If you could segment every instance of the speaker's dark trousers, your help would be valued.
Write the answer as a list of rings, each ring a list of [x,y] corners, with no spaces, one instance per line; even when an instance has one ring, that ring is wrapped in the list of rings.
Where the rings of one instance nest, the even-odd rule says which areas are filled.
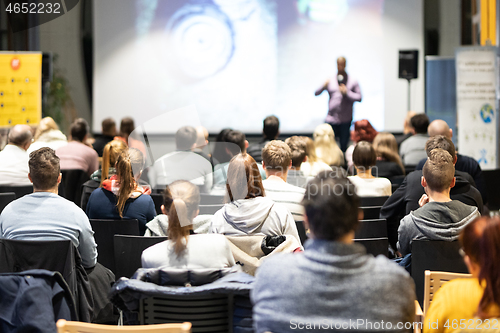
[[[339,141],[340,147],[343,152],[345,152],[348,146],[349,141],[350,137],[350,132],[351,122],[347,122],[345,123],[335,124],[329,123],[332,127],[335,135],[335,139]]]

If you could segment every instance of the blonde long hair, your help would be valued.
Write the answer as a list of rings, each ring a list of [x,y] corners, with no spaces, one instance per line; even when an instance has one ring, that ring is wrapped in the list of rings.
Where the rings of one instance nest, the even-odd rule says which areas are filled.
[[[304,139],[306,143],[306,149],[307,163],[308,161],[311,165],[318,161],[318,159],[315,150],[315,145],[313,140],[309,137],[303,136]]]
[[[45,133],[51,130],[59,130],[59,128],[55,121],[50,117],[44,117],[40,122],[35,132],[34,139],[34,141],[37,141],[40,136]]]
[[[405,169],[403,164],[398,153],[398,147],[396,139],[393,134],[386,132],[381,132],[376,135],[373,141],[373,147],[375,150],[377,157],[381,158],[394,163],[398,164],[403,172],[404,175]]]
[[[103,181],[109,177],[109,170],[111,166],[115,166],[119,156],[123,151],[127,149],[127,145],[123,141],[119,140],[113,140],[106,144],[103,150],[103,155],[101,173],[101,181],[100,186],[102,187]]]
[[[140,150],[133,148],[129,148],[122,151],[117,160],[116,165],[117,176],[120,186],[118,194],[117,207],[120,217],[123,217],[123,212],[126,202],[129,198],[130,194],[137,188],[136,178],[140,177],[144,164],[144,157]]]
[[[186,248],[190,231],[193,227],[193,219],[198,213],[200,198],[199,188],[195,185],[185,180],[179,180],[168,185],[164,193],[164,205],[166,210],[168,210],[168,228],[167,233],[168,239],[174,243],[174,251],[179,256]]]
[[[343,160],[344,156],[341,150],[338,146],[335,140],[334,132],[331,126],[325,123],[317,126],[313,134],[315,146],[315,151],[318,158],[320,160],[331,166],[339,166],[343,164]]]

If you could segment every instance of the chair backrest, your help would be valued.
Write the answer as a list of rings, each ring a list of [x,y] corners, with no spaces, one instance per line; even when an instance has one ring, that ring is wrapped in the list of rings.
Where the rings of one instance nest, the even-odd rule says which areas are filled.
[[[482,170],[482,174],[486,188],[486,192],[488,200],[488,208],[491,210],[500,210],[500,197],[498,194],[498,188],[500,188],[500,169],[493,170]]]
[[[416,165],[404,165],[405,170],[406,174],[408,174],[414,171],[415,171],[416,167]]]
[[[0,193],[4,193],[11,192],[15,193],[16,198],[20,198],[24,196],[25,195],[33,193],[33,187],[32,185],[28,185],[26,186],[0,186]]]
[[[360,197],[360,206],[363,207],[382,206],[383,206],[386,201],[389,197],[387,196],[379,196],[377,197]]]
[[[116,274],[114,250],[114,235],[118,234],[127,235],[134,235],[139,236],[139,223],[137,219],[125,220],[110,220],[90,219],[91,226],[95,234],[93,235],[98,246],[98,262]]]
[[[141,260],[142,252],[149,247],[161,242],[167,240],[167,236],[152,237],[121,235],[114,235],[114,249],[116,274],[116,278],[125,277],[129,278],[134,274],[137,269],[142,267]]]
[[[0,214],[3,210],[8,204],[16,199],[16,196],[14,192],[9,192],[5,193],[0,193]]]
[[[362,239],[379,238],[388,237],[387,230],[387,223],[385,219],[375,219],[371,220],[360,220],[358,226],[357,230],[355,232],[355,239]]]
[[[200,216],[202,214],[212,215],[219,210],[224,206],[223,204],[219,204],[201,205],[200,203],[199,208],[199,212]]]
[[[451,241],[453,242],[444,241],[412,240],[411,275],[415,282],[417,299],[421,305],[423,304],[424,292],[424,270],[453,272],[460,273],[469,273],[463,259],[459,253],[460,245],[458,241]]]
[[[191,323],[187,322],[176,324],[141,325],[133,326],[118,326],[94,324],[68,321],[62,319],[57,322],[57,333],[99,333],[122,332],[137,333],[141,332],[158,333],[191,333]]]
[[[302,221],[297,221],[295,222],[299,237],[302,244],[303,245],[308,238],[304,224]]]
[[[90,178],[87,172],[83,170],[75,169],[69,170],[61,170],[62,178],[60,187],[62,188],[62,196],[68,200],[73,202],[79,206],[81,205],[82,185]]]
[[[359,208],[361,208],[363,212],[363,219],[366,220],[379,219],[380,215],[380,211],[382,206],[371,206],[363,207],[363,206]]]
[[[397,185],[397,187],[396,188],[400,186],[404,180],[406,176],[407,175],[397,175],[399,176],[394,176],[390,178],[391,184],[393,185]]]
[[[389,247],[388,238],[386,237],[382,237],[378,238],[358,239],[354,239],[354,242],[362,244],[366,249],[367,253],[375,256],[380,255],[388,256],[388,245]]]
[[[144,298],[141,303],[139,315],[140,321],[142,325],[188,321],[192,323],[192,332],[232,332],[233,300],[233,294],[211,294],[207,295],[167,295],[160,297]]]
[[[213,195],[204,193],[200,193],[200,204],[203,205],[220,205],[224,203],[224,196],[222,195]]]
[[[163,205],[163,194],[157,193],[151,193],[150,195],[153,200],[155,207],[156,213],[159,214],[163,214],[161,210],[161,205]]]
[[[446,272],[434,271],[425,270],[424,296],[423,312],[425,317],[425,314],[429,308],[430,304],[432,301],[435,294],[443,284],[451,280],[458,278],[471,278],[472,276],[471,274],[457,273]]]
[[[393,193],[399,188],[400,184],[392,184],[392,193]]]

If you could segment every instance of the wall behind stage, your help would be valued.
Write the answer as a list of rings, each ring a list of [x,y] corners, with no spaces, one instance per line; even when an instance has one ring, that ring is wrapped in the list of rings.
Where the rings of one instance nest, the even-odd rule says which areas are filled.
[[[167,133],[173,130],[165,127],[165,121],[151,121],[155,116],[192,104],[196,107],[198,117],[192,125],[205,125],[212,133],[226,127],[238,128],[248,133],[260,133],[262,118],[273,113],[281,118],[283,133],[309,132],[324,119],[327,109],[327,93],[314,98],[314,90],[336,71],[335,56],[344,55],[348,58],[348,73],[359,79],[364,102],[355,104],[354,120],[368,118],[378,130],[401,130],[406,108],[406,81],[397,78],[398,50],[405,48],[418,48],[423,59],[423,39],[422,0],[341,0],[333,2],[321,0],[215,0],[206,2],[224,8],[222,17],[216,7],[198,10],[204,17],[196,17],[196,2],[184,0],[118,0],[95,1],[94,32],[94,106],[93,129],[98,133],[102,119],[111,116],[117,120],[126,115],[133,116],[139,125],[149,121],[148,133]],[[413,81],[412,110],[423,111],[423,78]],[[196,54],[196,48],[203,49],[193,41],[198,34],[214,57],[208,61]],[[172,40],[182,46],[182,53],[172,56]],[[325,4],[348,4],[337,8],[320,7]],[[229,8],[235,3],[242,4],[249,12],[236,7]],[[227,63],[217,61],[225,57],[232,59]],[[311,3],[318,7],[301,8]],[[257,16],[251,7],[257,5]],[[229,16],[230,22],[220,25]],[[190,11],[182,10],[191,5]],[[177,63],[178,59],[188,59]]]

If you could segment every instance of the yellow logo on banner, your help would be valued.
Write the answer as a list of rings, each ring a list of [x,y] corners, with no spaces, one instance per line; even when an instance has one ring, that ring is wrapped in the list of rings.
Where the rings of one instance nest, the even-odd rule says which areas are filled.
[[[40,121],[41,117],[41,81],[42,53],[0,53],[0,127],[10,127],[19,124],[37,125]]]

